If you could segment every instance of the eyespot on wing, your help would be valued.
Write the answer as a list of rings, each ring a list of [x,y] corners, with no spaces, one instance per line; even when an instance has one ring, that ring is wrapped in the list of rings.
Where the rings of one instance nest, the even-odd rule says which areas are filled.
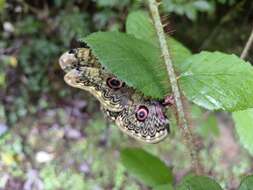
[[[134,104],[130,105],[121,112],[117,118],[116,121],[117,126],[124,132],[137,140],[147,143],[157,143],[161,141],[168,135],[169,131],[169,120],[167,119],[163,110],[163,107],[159,102],[155,101],[143,101],[141,102],[135,102]],[[144,120],[140,120],[139,116],[137,115],[138,111],[145,112],[144,114],[146,118]]]

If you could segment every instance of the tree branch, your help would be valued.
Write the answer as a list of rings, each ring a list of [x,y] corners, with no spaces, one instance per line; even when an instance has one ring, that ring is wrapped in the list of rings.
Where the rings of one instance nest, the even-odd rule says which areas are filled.
[[[180,92],[176,77],[172,63],[170,54],[168,50],[168,47],[166,39],[158,9],[158,5],[160,5],[155,1],[157,0],[149,0],[149,7],[156,31],[158,37],[164,63],[166,64],[167,70],[172,88],[172,91],[174,95],[176,107],[178,115],[179,125],[182,130],[183,135],[185,138],[187,142],[186,142],[189,147],[192,163],[193,168],[198,175],[201,171],[201,169],[198,155],[195,144],[194,139],[189,126],[187,122]]]
[[[247,56],[250,48],[253,42],[253,30],[252,28],[251,34],[244,48],[240,57],[241,59],[245,59]]]

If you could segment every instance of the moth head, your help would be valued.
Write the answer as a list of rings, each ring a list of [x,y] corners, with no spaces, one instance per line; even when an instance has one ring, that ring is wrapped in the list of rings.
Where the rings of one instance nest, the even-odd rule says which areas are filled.
[[[68,72],[73,69],[78,69],[83,66],[94,66],[94,65],[96,61],[94,56],[92,55],[91,54],[91,50],[88,48],[75,48],[77,49],[72,49],[66,52],[60,57],[59,62],[61,68],[66,72]]]
[[[116,120],[116,122],[120,129],[137,140],[149,143],[156,143],[164,139],[167,135],[169,131],[169,122],[165,114],[164,106],[157,101],[143,100],[139,102],[133,102],[133,104],[129,104],[119,115]]]
[[[68,50],[70,51],[66,52],[64,54],[63,53],[59,59],[59,63],[61,68],[66,72],[67,72],[74,68],[77,63],[77,58],[75,57],[75,53],[76,49],[71,49],[73,50]]]

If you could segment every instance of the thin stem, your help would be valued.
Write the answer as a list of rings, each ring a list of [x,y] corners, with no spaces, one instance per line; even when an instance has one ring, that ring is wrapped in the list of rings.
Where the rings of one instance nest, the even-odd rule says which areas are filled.
[[[253,30],[252,28],[251,34],[244,48],[240,57],[240,58],[245,59],[247,56],[250,48],[253,42]]]
[[[167,70],[172,88],[172,91],[174,95],[177,112],[178,115],[179,125],[182,130],[183,135],[185,138],[189,147],[190,152],[193,166],[196,173],[199,174],[201,169],[198,154],[195,145],[193,136],[187,122],[180,92],[176,77],[172,63],[170,54],[168,50],[168,47],[165,34],[163,30],[163,26],[162,25],[161,20],[158,9],[158,5],[160,5],[155,1],[157,0],[149,0],[149,6],[151,14],[154,24],[159,41],[160,46],[163,58],[167,68]]]

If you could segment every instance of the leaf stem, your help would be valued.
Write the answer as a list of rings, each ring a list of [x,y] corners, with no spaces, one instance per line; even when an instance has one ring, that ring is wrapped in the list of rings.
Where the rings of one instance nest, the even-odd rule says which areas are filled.
[[[253,28],[250,35],[250,36],[242,52],[240,57],[241,59],[245,59],[247,56],[250,48],[253,42]]]
[[[160,46],[163,58],[167,68],[167,70],[172,88],[172,91],[174,95],[178,118],[179,125],[182,130],[183,136],[185,137],[187,146],[189,146],[190,153],[192,161],[192,164],[193,168],[197,174],[201,174],[201,168],[199,160],[198,152],[197,152],[193,136],[190,128],[188,124],[183,106],[181,95],[178,84],[176,79],[176,75],[173,67],[170,54],[168,50],[168,47],[166,39],[158,9],[159,3],[156,2],[156,0],[148,0],[151,14],[154,24],[159,41]]]

